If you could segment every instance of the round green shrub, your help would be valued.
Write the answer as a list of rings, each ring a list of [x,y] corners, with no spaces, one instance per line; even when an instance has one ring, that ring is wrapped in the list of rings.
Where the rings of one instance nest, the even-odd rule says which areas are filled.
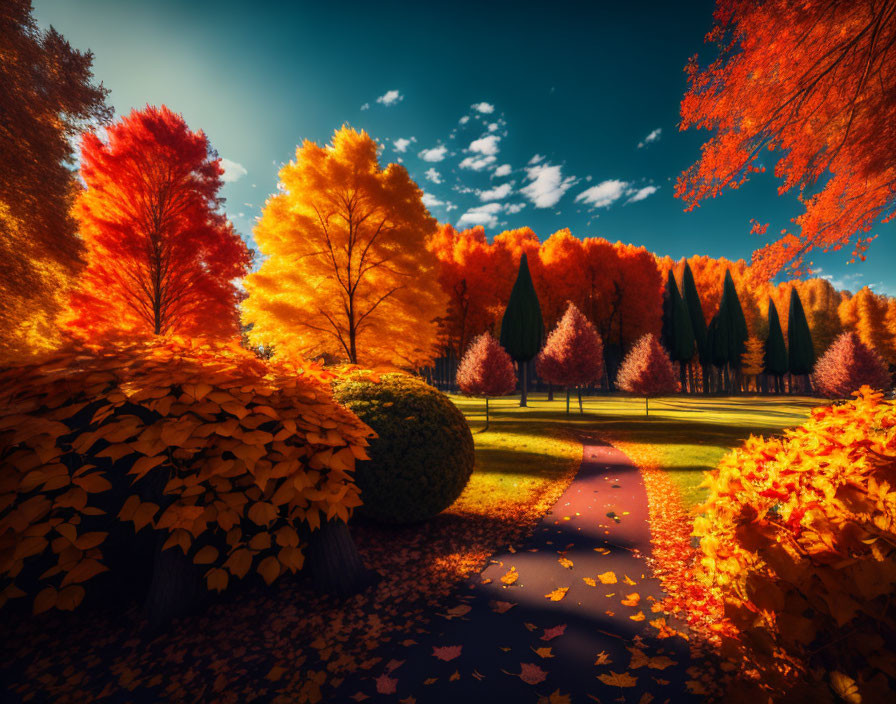
[[[368,450],[371,460],[356,463],[355,478],[364,505],[357,510],[375,520],[391,523],[407,523],[429,519],[444,510],[456,500],[466,485],[474,467],[474,448],[472,435],[463,415],[445,395],[421,381],[404,374],[392,373],[382,375],[378,382],[356,376],[333,383],[336,400],[352,411],[377,433]]]

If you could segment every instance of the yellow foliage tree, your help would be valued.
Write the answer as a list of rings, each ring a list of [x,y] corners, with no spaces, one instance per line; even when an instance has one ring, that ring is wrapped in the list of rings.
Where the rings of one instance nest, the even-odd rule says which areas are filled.
[[[758,386],[757,377],[764,372],[764,341],[754,336],[750,336],[746,342],[746,351],[742,354],[741,363],[741,371],[745,378],[748,390],[750,380],[752,380],[758,392]]]
[[[445,314],[446,302],[437,281],[437,259],[427,248],[428,238],[436,232],[436,223],[422,203],[422,192],[401,165],[391,163],[384,169],[379,166],[376,142],[367,134],[345,126],[335,133],[330,145],[323,147],[307,140],[297,151],[295,159],[280,170],[279,192],[269,199],[253,235],[265,260],[258,271],[246,278],[248,296],[243,305],[243,322],[250,326],[249,339],[254,344],[274,345],[275,354],[299,353],[307,357],[326,356],[369,366],[383,364],[417,368],[432,359],[436,342],[436,319]]]

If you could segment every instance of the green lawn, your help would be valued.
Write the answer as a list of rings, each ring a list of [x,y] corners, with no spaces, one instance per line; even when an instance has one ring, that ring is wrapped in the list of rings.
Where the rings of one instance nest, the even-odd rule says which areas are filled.
[[[655,464],[667,470],[680,489],[684,504],[693,506],[701,502],[706,492],[699,488],[705,471],[713,468],[729,449],[737,446],[751,434],[774,434],[803,422],[808,416],[811,408],[824,402],[816,398],[743,396],[729,397],[679,396],[651,400],[649,417],[644,416],[644,400],[620,395],[585,397],[584,402],[585,413],[580,416],[575,398],[568,418],[565,412],[565,396],[561,393],[550,403],[544,393],[530,395],[528,408],[519,408],[519,396],[490,400],[491,427],[487,433],[477,433],[483,428],[485,404],[482,399],[451,395],[452,399],[465,415],[475,434],[477,464],[470,492],[484,499],[490,494],[497,496],[507,491],[532,489],[559,473],[571,461],[570,439],[577,433],[590,433],[611,441],[616,440],[631,444],[640,450],[637,462],[649,456]]]

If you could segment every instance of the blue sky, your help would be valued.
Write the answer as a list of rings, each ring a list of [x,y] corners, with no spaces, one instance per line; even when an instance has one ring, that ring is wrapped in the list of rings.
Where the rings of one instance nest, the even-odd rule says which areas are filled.
[[[192,128],[204,130],[227,165],[226,210],[247,241],[267,196],[276,190],[278,165],[294,158],[296,145],[307,139],[325,144],[342,123],[366,130],[383,144],[382,162],[401,161],[425,192],[430,211],[440,221],[462,226],[482,223],[490,236],[508,228],[531,226],[542,239],[566,226],[577,236],[598,236],[640,244],[674,258],[699,254],[745,259],[763,240],[749,232],[751,218],[770,223],[769,233],[781,231],[801,209],[794,196],[778,197],[776,179],[769,172],[687,214],[672,193],[676,177],[696,159],[706,133],[677,131],[679,101],[686,87],[683,68],[689,56],[707,51],[702,39],[711,26],[713,1],[689,0],[685,3],[548,3],[246,2],[191,0],[34,0],[35,16],[42,26],[54,25],[76,48],[94,50],[96,77],[111,90],[110,101],[118,114],[149,104],[165,104],[183,114]],[[848,253],[814,254],[810,259],[839,287],[855,290],[866,284],[896,296],[896,223],[880,226],[867,262],[847,266]]]

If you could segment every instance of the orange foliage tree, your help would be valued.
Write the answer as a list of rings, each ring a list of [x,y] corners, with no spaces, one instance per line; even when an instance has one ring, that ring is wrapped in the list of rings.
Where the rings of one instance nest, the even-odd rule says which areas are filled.
[[[78,186],[70,167],[74,139],[85,124],[106,122],[112,111],[104,105],[106,91],[92,82],[92,53],[74,50],[55,29],[40,30],[34,20],[30,0],[4,0],[0,9],[0,162],[3,172],[0,182],[0,304],[0,364],[55,346],[59,342],[55,319],[65,302],[65,293],[82,266],[82,248],[70,210]]]
[[[379,166],[376,142],[366,133],[344,127],[335,132],[331,144],[323,147],[307,140],[296,152],[296,159],[280,169],[279,192],[269,198],[254,234],[261,252],[267,257],[258,270],[246,278],[248,296],[243,304],[243,321],[252,326],[248,338],[255,344],[274,344],[275,354],[297,352],[307,356],[325,355],[364,365],[390,364],[418,368],[434,357],[438,319],[444,315],[447,299],[437,284],[438,262],[426,242],[436,231],[436,224],[422,203],[422,193],[402,165],[392,163],[384,169]]]
[[[334,376],[315,366],[264,362],[237,345],[159,336],[122,346],[73,349],[41,363],[7,370],[0,378],[0,463],[5,467],[0,488],[0,604],[30,594],[34,611],[75,608],[85,595],[83,584],[121,561],[121,550],[135,551],[140,531],[148,530],[157,536],[145,560],[155,563],[148,604],[151,616],[166,617],[165,593],[190,593],[184,563],[213,590],[222,591],[231,579],[258,572],[268,584],[281,574],[301,569],[309,539],[332,521],[345,522],[361,499],[351,477],[356,459],[365,459],[369,428],[333,401],[328,382]]]
[[[233,281],[244,274],[251,260],[247,248],[220,210],[219,192],[223,171],[203,132],[191,132],[182,117],[163,106],[136,110],[107,128],[103,139],[94,132],[83,136],[81,151],[81,175],[86,185],[76,201],[74,212],[86,250],[87,267],[80,276],[60,323],[78,337],[90,340],[112,334],[166,334],[234,336],[238,333],[235,311],[238,291]]]
[[[857,333],[862,342],[879,353],[890,365],[896,365],[896,318],[896,299],[876,294],[868,287],[864,287],[851,297],[844,297],[838,309],[839,316],[843,329]]]
[[[795,219],[799,234],[782,231],[782,237],[754,253],[754,265],[768,279],[787,265],[800,271],[805,253],[815,247],[837,249],[854,239],[854,256],[862,258],[871,238],[863,236],[877,220],[887,222],[896,214],[896,168],[892,156],[896,143],[892,127],[896,105],[896,6],[891,2],[791,2],[787,0],[718,0],[714,27],[706,39],[717,46],[718,58],[701,70],[695,55],[687,66],[689,89],[681,104],[681,130],[693,127],[714,130],[715,134],[702,148],[700,161],[680,176],[675,191],[691,210],[702,200],[743,184],[753,172],[764,170],[759,161],[763,148],[780,151],[774,173],[782,180],[779,193],[798,188],[806,211]],[[813,196],[803,194],[823,181]]]
[[[740,669],[742,677],[734,681],[724,701],[831,701],[835,695],[845,701],[890,702],[896,683],[896,658],[890,646],[896,639],[896,618],[891,605],[896,582],[896,499],[892,482],[896,468],[896,406],[865,386],[851,403],[815,408],[805,425],[786,432],[783,438],[750,438],[743,447],[728,454],[708,479],[709,496],[694,524],[694,534],[701,537],[697,574],[724,605],[724,620],[712,626],[722,639],[722,654]]]

